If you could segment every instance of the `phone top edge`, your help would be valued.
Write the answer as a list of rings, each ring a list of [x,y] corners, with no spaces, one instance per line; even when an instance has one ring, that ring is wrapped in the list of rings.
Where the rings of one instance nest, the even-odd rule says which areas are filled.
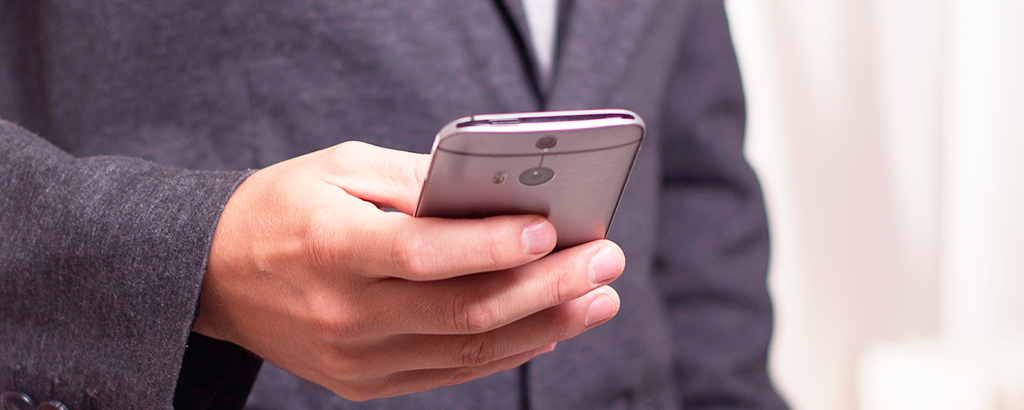
[[[641,141],[646,133],[646,127],[642,118],[633,111],[622,109],[591,109],[583,110],[532,112],[493,114],[481,114],[459,118],[450,122],[440,129],[434,139],[431,152],[435,152],[443,140],[459,132],[467,132],[514,133],[549,130],[558,131],[565,131],[592,128],[633,125],[639,127]]]
[[[438,147],[436,151],[444,152],[449,154],[470,156],[500,158],[523,157],[552,156],[579,154],[616,149],[641,144],[643,138],[639,138],[634,140],[624,142],[616,145],[604,146],[595,148],[578,150],[568,150],[553,152],[539,152],[517,153],[502,154],[490,153],[483,153],[472,151],[461,151],[461,150]]]
[[[595,110],[554,111],[542,112],[473,115],[468,121],[461,121],[456,124],[457,129],[479,125],[513,125],[527,123],[551,123],[575,121],[585,121],[607,119],[636,120],[638,115],[627,110],[613,109]]]
[[[472,115],[467,117],[462,117],[451,121],[441,128],[435,136],[430,153],[433,154],[437,151],[440,144],[446,137],[454,133],[454,131],[458,129],[458,124],[473,120]]]

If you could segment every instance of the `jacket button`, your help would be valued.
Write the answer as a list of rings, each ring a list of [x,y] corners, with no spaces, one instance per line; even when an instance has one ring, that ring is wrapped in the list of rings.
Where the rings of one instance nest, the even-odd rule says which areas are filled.
[[[8,391],[0,394],[0,409],[5,410],[35,410],[35,404],[29,396],[19,392]]]
[[[58,401],[51,401],[41,405],[37,410],[70,410],[65,405]]]

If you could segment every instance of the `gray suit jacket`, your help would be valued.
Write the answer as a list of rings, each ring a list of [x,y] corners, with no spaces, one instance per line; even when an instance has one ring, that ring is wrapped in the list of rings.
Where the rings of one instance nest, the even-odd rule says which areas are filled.
[[[563,0],[555,72],[549,89],[539,86],[518,0],[463,1],[213,0],[154,1],[124,0],[4,0],[0,5],[0,116],[15,122],[0,125],[0,390],[22,391],[40,401],[59,399],[74,409],[238,408],[244,403],[261,362],[238,347],[193,335],[186,348],[212,234],[224,201],[250,170],[352,138],[403,150],[427,152],[437,128],[451,119],[474,113],[610,107],[631,109],[643,115],[650,130],[610,233],[627,254],[627,271],[615,286],[623,298],[619,317],[521,368],[462,385],[388,400],[351,403],[265,363],[246,406],[253,409],[399,408],[600,409],[649,408],[785,408],[766,377],[766,351],[771,332],[771,307],[764,282],[769,242],[759,184],[742,155],[744,102],[721,0]]]

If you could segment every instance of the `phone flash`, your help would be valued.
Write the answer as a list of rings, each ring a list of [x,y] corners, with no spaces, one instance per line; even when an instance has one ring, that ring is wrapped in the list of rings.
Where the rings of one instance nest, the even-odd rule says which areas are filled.
[[[503,171],[499,171],[493,175],[492,181],[494,184],[499,185],[503,183],[506,179],[507,175],[507,173]]]

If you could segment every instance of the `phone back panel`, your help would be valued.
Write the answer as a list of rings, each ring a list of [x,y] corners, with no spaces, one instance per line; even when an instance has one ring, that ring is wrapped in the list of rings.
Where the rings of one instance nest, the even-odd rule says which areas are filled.
[[[424,186],[416,214],[420,216],[455,218],[473,218],[512,214],[534,214],[546,216],[556,228],[558,235],[557,250],[605,237],[643,137],[643,126],[639,119],[630,120],[621,118],[601,121],[562,121],[556,124],[547,123],[482,125],[462,127],[446,127],[436,140],[430,171]],[[553,147],[545,147],[552,136],[557,142]]]

